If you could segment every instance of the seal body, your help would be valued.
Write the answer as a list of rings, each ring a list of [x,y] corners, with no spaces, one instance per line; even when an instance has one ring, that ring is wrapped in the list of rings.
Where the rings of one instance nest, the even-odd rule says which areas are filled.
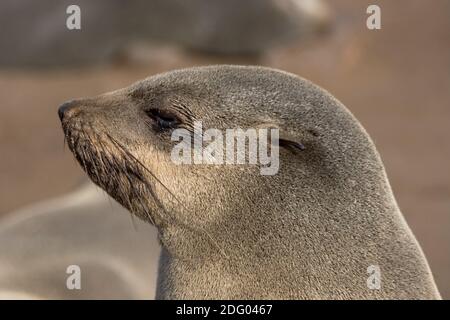
[[[133,213],[157,227],[162,247],[158,278],[157,299],[436,299],[439,295],[424,254],[405,221],[395,200],[380,157],[367,133],[347,109],[326,91],[299,77],[285,72],[259,67],[227,66],[211,66],[174,71],[148,78],[129,87],[94,98],[77,100],[61,106],[60,115],[68,145],[92,180]],[[180,127],[190,131],[194,120],[201,120],[205,129],[278,127],[280,131],[280,167],[277,175],[260,175],[260,165],[176,165],[170,156],[174,143],[170,138],[172,130]]]
[[[156,279],[157,261],[159,252],[154,227],[136,219],[134,229],[128,212],[102,194],[92,183],[88,182],[80,189],[58,198],[44,201],[11,213],[0,219],[0,300],[7,299],[146,299],[153,298]],[[68,285],[70,278],[75,273],[68,266],[79,266],[80,284],[79,290]]]

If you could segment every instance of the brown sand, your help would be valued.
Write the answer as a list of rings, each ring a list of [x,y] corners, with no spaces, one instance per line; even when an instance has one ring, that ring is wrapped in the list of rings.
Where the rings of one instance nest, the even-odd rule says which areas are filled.
[[[442,296],[450,299],[450,175],[449,171],[450,149],[450,31],[450,2],[445,0],[422,0],[376,1],[382,8],[382,31],[368,31],[365,26],[365,9],[375,1],[331,1],[337,17],[333,30],[319,39],[274,51],[258,61],[241,59],[229,60],[190,54],[172,57],[162,54],[143,65],[112,66],[99,69],[44,71],[0,71],[0,214],[41,199],[65,193],[85,178],[69,151],[63,149],[63,138],[56,112],[58,104],[71,98],[94,95],[122,87],[147,76],[174,68],[217,63],[249,63],[266,65],[296,73],[326,88],[346,105],[364,125],[375,141],[384,161],[397,199],[402,210],[428,257]]]

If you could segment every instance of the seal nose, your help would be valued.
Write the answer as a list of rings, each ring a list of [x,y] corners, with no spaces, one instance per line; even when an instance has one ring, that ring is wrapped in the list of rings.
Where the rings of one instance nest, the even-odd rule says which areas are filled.
[[[71,100],[71,101],[66,102],[61,105],[58,110],[58,114],[61,121],[68,115],[71,113],[69,112],[73,112],[75,105],[76,107],[76,102],[75,100]]]

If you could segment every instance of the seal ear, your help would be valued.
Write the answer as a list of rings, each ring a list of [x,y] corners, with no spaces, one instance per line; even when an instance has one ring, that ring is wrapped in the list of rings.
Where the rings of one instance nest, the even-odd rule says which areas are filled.
[[[295,137],[279,127],[279,126],[272,123],[265,123],[260,125],[259,124],[258,128],[273,129],[277,129],[279,132],[279,147],[281,147],[287,149],[291,151],[302,151],[306,149],[303,143],[302,143],[296,138]]]
[[[301,143],[288,138],[283,138],[280,132],[279,145],[281,147],[283,147],[290,150],[298,150],[302,151],[305,150],[305,146]]]

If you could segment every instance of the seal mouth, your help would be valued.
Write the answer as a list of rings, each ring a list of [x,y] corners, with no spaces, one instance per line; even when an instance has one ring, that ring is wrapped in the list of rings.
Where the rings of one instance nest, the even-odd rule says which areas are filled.
[[[62,126],[65,137],[65,141],[79,164],[93,182],[104,190],[112,197],[133,214],[142,219],[156,226],[155,216],[149,209],[148,203],[144,203],[143,199],[153,199],[158,207],[163,207],[155,193],[146,176],[147,173],[156,178],[135,156],[116,139],[107,133],[99,133],[90,126],[86,124],[78,125],[73,124],[73,121],[62,121]]]

